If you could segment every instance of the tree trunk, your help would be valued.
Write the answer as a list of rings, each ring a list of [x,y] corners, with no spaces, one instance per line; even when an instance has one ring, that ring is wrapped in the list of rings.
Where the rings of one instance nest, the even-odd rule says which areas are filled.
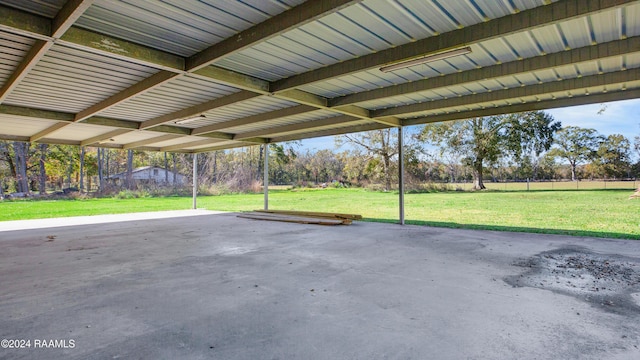
[[[474,186],[473,187],[474,190],[481,190],[486,189],[486,188],[483,182],[483,163],[482,159],[479,159],[474,162],[473,167]]]
[[[44,195],[46,192],[46,179],[47,179],[45,166],[47,149],[48,149],[48,144],[39,144],[40,149],[39,170],[40,174],[39,179],[39,191],[40,195]]]
[[[84,191],[84,166],[86,150],[84,146],[80,146],[80,167],[79,172],[80,170],[79,187],[79,191],[82,192]]]
[[[125,182],[127,190],[128,189],[132,189],[133,187],[133,177],[132,173],[133,169],[133,150],[128,150],[127,155],[127,163],[126,178]]]
[[[102,149],[103,153],[103,155],[105,158],[105,174],[106,178],[109,178],[110,174],[110,166],[109,168],[110,162],[110,154],[109,150],[105,149]]]
[[[71,158],[67,160],[69,160],[69,164],[67,168],[67,188],[71,188],[72,179],[73,165],[72,159]]]
[[[390,163],[390,158],[388,155],[384,155],[383,158],[384,167],[385,185],[385,191],[390,191],[391,189],[391,184]]]
[[[569,164],[571,165],[571,173],[572,181],[576,181],[576,164],[574,163]]]
[[[176,154],[174,153],[172,153],[173,167],[173,182],[174,186],[176,186],[178,182],[177,177],[177,163]]]
[[[169,183],[169,174],[168,161],[167,152],[164,152],[164,159],[165,177],[165,185],[168,185]]]
[[[258,171],[257,169],[256,180],[258,180],[258,182],[261,178],[261,174],[263,173],[263,146],[261,146],[259,148]],[[267,146],[266,143],[264,146]]]
[[[98,172],[99,188],[99,192],[102,192],[104,189],[104,174],[103,170],[104,162],[104,149],[100,148],[99,147],[97,151],[98,163]]]
[[[217,157],[218,151],[214,151],[213,158],[213,170],[212,181],[213,183],[217,183]]]
[[[27,167],[27,160],[29,145],[29,143],[18,142],[14,142],[14,146],[15,160],[16,171],[17,191],[23,193],[29,193],[29,189],[28,184],[26,171]]]

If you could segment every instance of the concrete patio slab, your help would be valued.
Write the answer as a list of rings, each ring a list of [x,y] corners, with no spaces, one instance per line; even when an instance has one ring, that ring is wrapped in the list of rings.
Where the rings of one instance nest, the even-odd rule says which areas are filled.
[[[30,340],[30,348],[0,348],[0,359],[464,359],[640,359],[640,291],[636,282],[640,268],[640,242],[500,232],[458,230],[374,223],[330,227],[249,220],[223,213],[0,232],[0,339]]]

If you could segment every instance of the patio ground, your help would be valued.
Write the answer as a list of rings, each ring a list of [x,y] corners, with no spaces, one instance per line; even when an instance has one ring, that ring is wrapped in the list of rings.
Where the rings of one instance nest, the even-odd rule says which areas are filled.
[[[113,218],[108,222],[57,219],[52,223],[3,223],[0,229],[0,339],[30,340],[30,347],[19,349],[0,348],[0,359],[102,359],[106,358],[183,359],[612,359],[640,358],[640,241],[630,241],[363,223],[334,227],[268,222],[236,218],[235,214],[186,211],[163,215]]]

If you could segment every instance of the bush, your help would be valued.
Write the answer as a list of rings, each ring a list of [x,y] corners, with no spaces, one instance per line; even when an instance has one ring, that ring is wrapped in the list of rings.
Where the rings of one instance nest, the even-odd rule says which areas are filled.
[[[75,191],[74,192],[70,192],[66,194],[66,198],[73,200],[85,200],[92,197],[87,193],[83,193]]]
[[[114,198],[121,199],[125,199],[142,198],[151,197],[151,194],[146,190],[121,190],[121,191],[117,193],[114,197]]]

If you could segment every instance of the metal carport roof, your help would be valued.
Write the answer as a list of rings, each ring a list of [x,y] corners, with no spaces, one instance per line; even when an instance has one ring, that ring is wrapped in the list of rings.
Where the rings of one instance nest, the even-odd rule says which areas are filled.
[[[344,0],[308,1],[290,0],[160,1],[0,0],[0,139],[162,151],[195,152],[480,116],[635,98],[640,97],[640,1],[622,0]],[[388,72],[380,71],[381,66],[467,47],[464,54]]]

